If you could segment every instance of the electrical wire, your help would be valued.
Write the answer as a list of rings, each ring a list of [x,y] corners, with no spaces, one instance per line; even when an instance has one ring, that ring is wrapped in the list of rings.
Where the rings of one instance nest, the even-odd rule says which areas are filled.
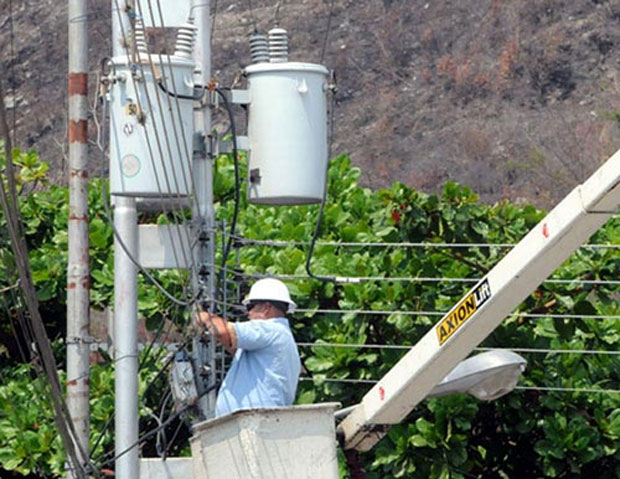
[[[183,301],[179,303],[177,299],[172,295],[149,273],[139,263],[130,252],[115,227],[107,200],[107,193],[105,192],[104,171],[104,166],[102,162],[101,174],[102,190],[102,195],[106,216],[121,247],[132,262],[145,276],[150,281],[169,299],[177,304],[184,306],[191,304]],[[101,113],[102,117],[100,125],[105,128],[106,109],[107,105],[106,96],[102,96],[103,107]],[[173,254],[178,265],[181,264],[179,260],[175,241],[172,237],[172,231],[168,230],[171,237],[171,243],[173,247]],[[145,128],[144,132],[150,154],[152,163],[154,160],[147,131]],[[183,244],[181,237],[182,233],[179,225],[176,223],[177,230],[179,237],[180,243]],[[156,173],[155,178],[159,190],[161,193],[161,186],[159,182],[158,176]],[[185,249],[182,248],[185,264],[189,264],[185,255]],[[164,173],[166,177],[168,185],[170,191],[170,184],[167,178],[166,169],[164,164]],[[145,93],[147,96],[147,101],[150,107],[150,101],[145,88]],[[157,135],[156,124],[153,124],[153,129]],[[102,143],[101,149],[104,153],[106,148]],[[126,40],[126,35],[122,29],[122,35]],[[136,101],[140,102],[139,94]],[[164,155],[163,154],[160,147],[160,155]],[[128,45],[127,40],[123,44]],[[131,77],[135,83],[135,78]],[[133,86],[137,89],[137,84]],[[116,2],[117,7],[118,9],[118,2]],[[129,55],[128,49],[126,54]],[[158,170],[154,169],[155,173]]]
[[[187,148],[186,142],[180,140],[177,128],[177,122],[183,138],[186,136],[184,130],[179,100],[175,99],[177,117],[174,116],[170,95],[164,95],[168,108],[170,118],[166,118],[159,92],[155,90],[154,94],[161,124],[166,149],[169,159],[174,157],[173,148],[168,130],[168,123],[171,124],[174,142],[179,158],[185,158],[186,170],[182,168],[181,176],[184,189],[190,194],[195,191],[191,169],[191,156]],[[177,193],[172,196],[176,198],[179,210],[184,207],[181,189],[175,168],[170,168],[175,189]],[[185,248],[180,248],[186,266],[191,263],[191,269],[197,270],[194,257],[190,253],[189,262]],[[168,193],[171,191],[170,181],[166,162],[161,163]],[[153,79],[157,79],[157,72],[151,54],[147,55],[150,71]],[[183,236],[183,229],[176,220],[175,225],[180,241],[184,235],[190,243],[188,230]],[[143,16],[140,2],[138,2],[139,19],[136,19],[136,23],[143,27]],[[144,86],[144,94],[151,111],[153,111],[150,96],[148,92],[148,86]],[[164,73],[161,82],[165,81],[165,63],[160,53],[159,62]],[[170,56],[168,56],[168,64],[174,89],[175,78],[170,65]],[[147,3],[151,14],[151,20],[154,25],[156,24],[153,14],[150,0]],[[173,238],[172,240],[176,263],[180,264]],[[143,78],[145,78],[141,58],[138,63]],[[161,158],[165,157],[158,140],[158,147]],[[188,184],[187,174],[190,174],[191,188]],[[153,118],[153,127],[158,126]],[[161,188],[158,183],[158,188],[161,195]],[[192,193],[192,197],[196,202],[196,197]],[[155,173],[158,169],[153,165]],[[181,146],[183,145],[183,152]]]
[[[310,243],[305,264],[305,269],[309,277],[324,282],[339,282],[343,283],[354,282],[358,282],[357,278],[346,278],[331,276],[314,275],[311,270],[311,261],[317,240],[320,233],[323,216],[328,194],[329,172],[329,167],[332,150],[334,121],[335,101],[335,86],[332,84],[328,91],[331,93],[331,100],[329,134],[326,162],[324,176],[324,184],[321,201],[313,234]]]
[[[174,360],[175,355],[173,352],[160,367],[158,371],[146,386],[141,396],[145,398],[152,388],[162,377],[167,371],[170,365]],[[110,428],[114,420],[114,416],[111,416],[106,423],[100,432],[91,450],[91,460],[98,461],[101,457],[113,455],[114,451],[104,452],[95,459],[93,459],[94,454],[98,446],[101,442],[106,433]],[[182,342],[177,345],[176,351],[180,351],[186,348],[189,341],[186,337]],[[139,368],[143,367],[145,363],[144,358],[140,363]],[[161,401],[159,407],[161,406]]]
[[[493,248],[514,248],[518,243],[454,243],[432,242],[354,242],[316,241],[316,246],[333,247],[369,247],[392,248]],[[238,236],[234,239],[242,245],[249,245],[283,247],[298,246],[303,247],[308,246],[311,242],[295,241],[262,240],[246,238]],[[586,244],[580,246],[580,249],[616,249],[620,250],[620,245],[612,244]]]
[[[387,316],[392,315],[415,316],[443,316],[450,311],[399,310],[376,310],[352,309],[296,308],[295,312],[302,313],[325,314],[352,315],[358,314]],[[506,317],[513,317],[539,319],[551,319],[555,318],[562,319],[611,319],[615,320],[620,319],[620,315],[588,314],[537,313],[513,312]],[[219,304],[226,305],[232,309],[245,314],[245,307],[240,303],[225,302],[220,300],[215,300]],[[277,278],[283,278],[276,275]]]
[[[334,0],[330,0],[329,14],[328,15],[326,30],[320,56],[319,63],[321,65],[323,64],[327,48],[328,40],[331,30],[331,26],[334,7]]]
[[[159,370],[147,385],[141,397],[146,397],[152,386],[160,379],[174,359],[174,354],[172,354],[159,369]],[[111,415],[106,422],[95,441],[90,453],[90,459],[93,460],[94,454],[106,433],[111,427],[115,417]],[[144,360],[139,363],[139,369],[144,366],[145,361]],[[178,348],[179,350],[183,348],[186,343],[182,343]],[[112,454],[103,452],[99,457],[106,454]]]
[[[234,166],[235,185],[234,198],[234,207],[233,214],[228,235],[228,240],[222,255],[221,270],[218,281],[219,284],[217,289],[219,290],[223,281],[225,268],[236,231],[240,202],[240,185],[239,158],[237,148],[237,141],[236,124],[230,103],[226,95],[221,89],[217,88],[216,91],[221,98],[228,115],[230,123],[232,139],[232,150]]]
[[[606,389],[584,388],[570,388],[556,387],[534,386],[516,386],[515,389],[520,390],[540,391],[557,392],[585,393],[592,393],[615,394],[620,394],[620,389]]]
[[[15,46],[14,21],[13,0],[9,0],[9,27],[10,47],[10,51],[11,89],[13,98],[12,121],[13,125],[12,131],[13,133],[12,137],[13,144],[17,144],[17,127],[16,123],[17,107],[17,98],[15,68],[16,61],[15,56]]]
[[[4,144],[6,164],[6,181],[8,188],[8,195],[4,185],[4,181],[0,181],[0,202],[5,215],[20,281],[22,291],[29,315],[29,319],[36,342],[38,355],[50,389],[54,413],[54,418],[72,469],[79,477],[86,478],[88,474],[89,465],[82,463],[79,457],[86,458],[87,456],[77,436],[62,390],[53,351],[40,314],[38,299],[32,280],[27,247],[23,232],[23,228],[18,205],[18,198],[12,159],[12,150],[11,139],[6,116],[3,92],[0,85],[0,138],[4,138]]]
[[[274,14],[274,23],[277,27],[280,23],[280,19],[279,16],[281,4],[281,0],[276,3]],[[251,0],[247,0],[249,1]]]
[[[0,301],[2,305],[10,324],[12,335],[15,339],[16,345],[23,363],[29,363],[32,358],[32,352],[25,346],[34,343],[34,334],[29,326],[28,321],[24,318],[24,314],[18,304],[17,293],[14,289],[7,290],[11,296],[11,304],[14,305],[15,311],[11,311],[8,304],[4,300],[5,296],[0,297]],[[18,323],[20,327],[21,334],[18,333],[14,319],[13,314],[15,314]]]
[[[257,29],[257,24],[251,0],[247,0],[248,5],[249,7],[250,17],[253,28],[256,33]]]
[[[155,180],[161,196],[162,188],[155,164],[155,159],[148,129],[144,128],[144,134],[150,159],[155,175]],[[116,8],[119,18],[120,27],[127,58],[131,58],[131,53],[129,50],[130,43],[127,38],[122,20],[122,14],[118,4],[118,0],[115,0]],[[164,158],[164,153],[159,133],[157,124],[153,122],[152,129],[155,137],[155,141],[157,149],[161,158]],[[168,169],[164,161],[162,165],[163,172],[168,191],[172,191],[171,186],[171,182],[168,173]],[[143,91],[149,111],[153,111],[151,99],[147,87]],[[146,78],[143,66],[141,60],[134,64],[140,72],[142,78]],[[137,95],[136,101],[140,111],[144,111],[140,95]],[[167,133],[165,137],[168,154],[172,157],[172,152],[170,148],[170,144]],[[173,248],[173,253],[178,264],[178,255],[176,249],[175,243],[171,237]],[[149,57],[149,64],[153,78],[157,76],[154,70],[150,55]],[[131,76],[135,91],[139,91],[135,75]],[[175,198],[179,207],[183,206],[182,199],[178,193]],[[136,12],[132,11],[127,13],[130,17],[137,17]],[[177,191],[179,191],[178,182],[175,175],[173,174]],[[162,110],[160,105],[159,111],[161,117],[163,115]],[[163,125],[165,129],[165,121],[162,120]],[[164,200],[162,195],[162,204],[164,204]],[[156,95],[158,102],[160,97]],[[138,19],[136,21],[142,22],[142,20]],[[177,229],[180,227],[177,222]]]
[[[101,185],[101,195],[107,220],[111,227],[115,237],[119,242],[125,253],[130,260],[145,276],[153,284],[169,299],[176,304],[184,307],[190,304],[179,300],[178,300],[163,287],[137,260],[129,251],[116,229],[108,201],[107,191],[105,189],[105,163],[105,156],[101,165],[100,175]],[[103,104],[101,111],[101,123],[95,122],[105,130],[105,123],[107,103],[104,95],[101,100]],[[97,142],[100,146],[101,151],[105,153],[106,148],[105,140],[101,142],[98,138]],[[171,238],[171,245],[176,245],[175,241]],[[176,247],[173,252],[176,258]]]
[[[315,275],[287,274],[277,275],[278,279],[289,280],[319,279],[322,281],[330,281],[342,283],[383,282],[387,282],[400,283],[404,282],[417,283],[469,283],[474,284],[480,282],[483,278],[458,278],[450,276],[444,277],[423,277],[409,276],[403,277],[393,276],[382,276],[326,277],[318,277]],[[615,286],[620,285],[620,280],[599,280],[577,279],[546,279],[541,283],[550,284],[585,284],[607,286]],[[252,279],[273,278],[274,274],[254,273],[244,273],[231,271],[235,276]]]
[[[165,460],[168,456],[169,451],[172,447],[176,441],[177,437],[185,423],[182,419],[178,425],[170,440],[167,444],[167,447],[165,448],[164,449],[162,458]]]
[[[487,347],[475,347],[473,351],[509,351],[525,353],[548,354],[566,354],[589,355],[609,355],[616,356],[620,355],[620,351],[596,350],[556,349],[532,348],[511,347],[509,348]],[[322,342],[318,343],[300,342],[295,343],[300,347],[337,348],[372,349],[389,350],[412,350],[416,345],[399,345],[377,344],[334,343]]]
[[[213,4],[211,20],[210,45],[211,43],[212,45],[214,36],[216,23],[217,16],[218,0],[214,0]]]
[[[156,450],[159,457],[163,457],[168,446],[167,443],[167,439],[164,427],[157,432],[156,438]],[[151,415],[155,417],[158,424],[161,425],[163,422],[162,418],[164,417],[166,408],[169,401],[172,396],[171,392],[169,390],[163,397],[162,401],[160,403],[160,412],[159,416]]]
[[[192,156],[188,148],[187,142],[180,140],[177,128],[177,123],[182,138],[187,137],[185,127],[182,120],[182,113],[179,98],[174,98],[174,105],[176,108],[177,117],[175,118],[173,114],[171,95],[165,95],[168,106],[168,110],[171,114],[172,120],[171,124],[179,158],[185,158],[189,177],[189,185],[187,175],[182,174],[183,185],[187,191],[191,193],[194,204],[195,211],[199,211],[199,207],[192,167]],[[172,61],[171,56],[167,53],[165,61],[161,53],[158,55],[159,63],[162,67],[163,74],[161,80],[161,86],[164,86],[165,78],[165,67],[167,66],[173,89],[176,93],[176,78],[172,66]],[[194,255],[190,254],[189,262],[184,248],[182,251],[185,264],[191,264],[191,269],[195,274],[198,270]],[[160,99],[160,95],[156,93],[156,98],[160,113],[160,117],[167,140],[166,120],[163,111]],[[165,25],[160,1],[157,1],[157,8],[159,16],[159,28],[165,28]],[[157,78],[156,68],[151,55],[148,56],[150,69],[154,79]],[[151,0],[147,0],[152,24],[157,25],[153,9]],[[141,4],[138,2],[138,8],[140,15],[143,15]],[[190,243],[189,232],[185,235]],[[175,169],[172,168],[176,183]],[[182,229],[177,227],[180,236]]]
[[[105,188],[104,174],[102,164],[101,173],[101,194],[106,218],[119,245],[127,257],[154,286],[165,296],[174,303],[181,306],[190,306],[194,300],[188,301],[179,300],[166,290],[140,263],[134,256],[125,243],[122,237],[115,226],[107,196],[107,192]],[[102,109],[102,117],[105,118],[105,105]],[[106,106],[108,101],[103,101]]]
[[[188,165],[191,165],[192,160],[192,156],[185,141],[180,141],[177,131],[177,120],[176,122],[173,114],[172,117],[172,126],[178,152],[181,158],[184,153]],[[165,67],[167,66],[171,82],[175,92],[177,89],[176,85],[177,79],[174,74],[172,66],[172,57],[168,54],[164,55],[166,56],[165,62],[161,52],[158,55],[160,65],[162,65],[164,72],[162,79],[162,86],[164,86],[163,80],[165,80]],[[166,28],[160,0],[157,0],[157,8],[159,19],[159,24],[157,23],[153,9],[151,0],[148,0],[148,6],[152,23],[160,28]],[[186,136],[185,127],[183,124],[179,98],[175,98],[175,104],[177,115],[179,130],[184,139]],[[191,187],[187,184],[187,177],[183,175],[184,186],[193,193],[196,189],[191,167],[189,168]],[[156,69],[150,54],[149,56],[149,64],[153,78],[156,78]],[[171,96],[167,95],[169,111],[172,111]],[[163,111],[160,110],[162,123],[165,126]],[[197,209],[198,207],[196,195],[192,195]],[[140,2],[138,8],[140,14],[143,15]],[[181,151],[181,145],[183,145],[184,152]],[[190,12],[193,16],[193,7]],[[159,95],[156,96],[159,104]]]
[[[316,275],[282,274],[278,278],[288,280],[319,279],[323,281],[329,281],[342,283],[381,282],[408,282],[431,283],[451,282],[454,283],[469,283],[474,284],[480,282],[483,278],[434,277],[394,277],[372,276],[344,277],[317,277]],[[550,284],[575,284],[604,285],[615,286],[620,285],[620,280],[607,280],[557,279],[546,279],[541,283]],[[267,277],[273,277],[272,274],[251,273],[232,272],[235,276],[253,279],[259,279]]]
[[[373,315],[379,315],[383,316],[388,315],[419,316],[444,316],[449,311],[427,311],[415,310],[411,311],[401,310],[374,310],[352,309],[313,309],[297,308],[295,312],[304,313],[331,314],[348,315],[356,314]],[[516,312],[508,315],[507,317],[514,317],[540,319],[550,318],[569,319],[620,319],[620,315],[598,315],[576,314],[563,314],[559,313],[555,314],[549,313],[528,313]],[[241,304],[237,306],[241,309]]]
[[[189,405],[172,414],[160,425],[143,434],[138,440],[116,455],[114,450],[108,452],[100,455],[94,461],[99,465],[99,470],[114,463],[118,459],[143,443],[161,430],[165,428],[175,420],[195,406]],[[214,389],[220,385],[214,385],[203,392],[203,395],[209,393],[213,389]],[[106,462],[99,462],[103,460]]]
[[[118,459],[143,443],[148,439],[159,432],[160,430],[164,429],[182,414],[186,412],[191,407],[186,407],[174,413],[170,416],[160,425],[143,434],[138,440],[119,453],[115,455],[113,450],[94,459],[96,463],[98,463],[99,471],[109,465],[113,464]],[[103,460],[106,462],[98,462]]]
[[[613,394],[620,394],[620,390],[614,389],[577,388],[550,387],[542,386],[516,386],[515,390],[532,390],[554,392],[590,393]],[[300,377],[300,381],[312,381],[332,383],[357,384],[364,385],[373,385],[379,383],[379,380],[371,379],[336,378],[317,377],[313,378],[307,377]]]

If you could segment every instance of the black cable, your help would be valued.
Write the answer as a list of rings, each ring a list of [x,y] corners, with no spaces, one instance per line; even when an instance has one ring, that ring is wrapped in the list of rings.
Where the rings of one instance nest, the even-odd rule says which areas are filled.
[[[172,98],[187,100],[199,101],[205,96],[206,90],[204,86],[200,85],[201,90],[200,94],[196,94],[191,96],[187,95],[179,94],[175,92],[168,90],[164,83],[162,79],[157,79],[156,83],[162,91]]]
[[[168,360],[163,364],[157,373],[154,377],[149,383],[146,387],[141,397],[146,397],[147,393],[151,388],[161,377],[166,371],[168,367],[174,359],[174,354],[172,354]],[[114,419],[113,414],[108,420],[102,429],[93,446],[90,455],[91,460],[98,446],[103,438],[105,434],[111,426]],[[181,343],[179,350],[183,349],[186,345],[187,339],[186,342]],[[142,361],[138,368],[142,368],[144,364],[144,361]]]
[[[247,0],[248,2],[249,7],[250,17],[254,30],[255,31],[257,31],[257,24],[253,9],[252,2],[251,0]]]
[[[276,5],[275,11],[274,14],[274,23],[276,26],[279,25],[279,15],[281,3],[279,0]]]
[[[230,227],[228,239],[222,256],[221,269],[218,281],[218,288],[222,284],[225,272],[225,267],[235,235],[240,203],[240,185],[239,160],[237,146],[237,141],[236,124],[230,103],[226,95],[219,87],[216,91],[222,99],[225,108],[229,117],[232,139],[232,151],[234,163],[235,186],[234,205],[234,209]]]
[[[323,193],[315,227],[311,240],[306,260],[305,267],[308,276],[314,279],[325,282],[338,282],[338,278],[329,276],[324,276],[316,275],[312,273],[310,265],[314,250],[315,244],[318,238],[320,232],[324,210],[327,201],[329,174],[329,166],[333,136],[335,97],[335,91],[333,88],[331,91],[332,96],[331,100],[330,123],[330,129],[328,145],[328,152],[325,171],[325,180]]]
[[[16,141],[16,133],[17,135],[16,126],[17,98],[15,87],[16,80],[15,77],[15,61],[14,38],[13,6],[13,0],[9,0],[9,17],[10,33],[10,51],[11,59],[10,63],[11,73],[11,88],[13,96],[13,109],[12,113],[13,131],[13,144],[17,144]]]
[[[321,52],[319,64],[323,63],[326,52],[328,42],[329,34],[330,36],[332,18],[333,14],[334,0],[331,0],[330,4],[328,17],[326,31]]]
[[[107,192],[105,188],[104,169],[104,162],[102,161],[100,176],[101,184],[101,192],[102,200],[105,212],[105,216],[112,229],[114,235],[119,244],[128,258],[149,281],[159,289],[161,293],[174,303],[180,306],[188,307],[194,304],[196,296],[189,301],[178,300],[162,286],[134,257],[122,239],[115,226],[107,197]],[[102,117],[101,127],[105,132],[105,123],[107,102],[103,96],[102,100],[104,105],[102,109],[101,117]],[[106,147],[104,139],[103,147],[104,151]]]
[[[77,438],[75,428],[64,397],[50,340],[47,334],[39,309],[39,302],[32,278],[27,246],[23,232],[23,227],[19,211],[17,191],[13,167],[11,139],[8,126],[2,90],[0,85],[0,136],[4,141],[4,145],[6,161],[6,181],[9,192],[5,191],[4,181],[0,181],[0,202],[5,215],[22,290],[27,310],[30,315],[29,320],[36,339],[37,350],[41,361],[42,368],[47,378],[54,411],[54,419],[71,466],[77,476],[86,478],[88,474],[89,464],[84,464],[80,461],[80,457],[86,457],[86,453]]]
[[[164,457],[166,451],[168,447],[168,443],[166,434],[165,429],[161,429],[157,434],[156,443],[156,450],[159,457]],[[160,415],[156,419],[158,424],[162,424],[168,402],[172,395],[171,391],[169,389],[163,396],[159,406],[160,411]],[[163,443],[163,449],[160,443],[161,440]]]
[[[19,306],[16,309],[17,319],[22,331],[20,340],[17,329],[15,326],[11,311],[8,305],[2,300],[3,305],[10,323],[20,356],[24,363],[30,362],[32,358],[32,350],[23,348],[22,341],[26,341],[26,344],[32,344],[34,341],[34,334],[29,328],[27,323]],[[17,298],[15,292],[11,290],[11,297],[13,305],[17,305]]]
[[[217,16],[218,0],[214,0],[212,11],[213,12],[211,20],[211,27],[210,38],[211,44],[213,41],[216,23]]]
[[[173,414],[165,421],[160,425],[144,434],[135,442],[119,453],[120,454],[114,455],[116,451],[111,451],[103,455],[96,458],[95,461],[99,461],[108,457],[113,456],[112,458],[102,463],[98,463],[99,470],[114,463],[118,459],[138,446],[167,426],[174,420],[192,406],[188,406],[180,410]]]
[[[99,464],[99,470],[113,463],[119,458],[129,452],[134,448],[138,446],[162,429],[166,427],[176,419],[195,406],[189,405],[174,413],[165,421],[159,426],[147,432],[135,442],[122,451],[121,452],[105,462]],[[99,456],[94,460],[97,461],[113,455],[116,451],[111,451]],[[220,386],[219,384],[215,384],[205,390],[201,396],[201,397]]]
[[[185,423],[184,421],[179,421],[177,428],[173,434],[172,437],[168,443],[166,448],[164,449],[164,453],[162,457],[165,460],[168,456],[168,451],[169,451],[176,440],[178,435]]]

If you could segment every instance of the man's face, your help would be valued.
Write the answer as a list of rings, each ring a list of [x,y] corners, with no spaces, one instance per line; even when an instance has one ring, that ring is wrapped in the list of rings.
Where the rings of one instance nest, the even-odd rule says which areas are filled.
[[[257,302],[248,304],[248,318],[251,320],[255,320],[268,319],[271,308],[271,304],[267,302]]]

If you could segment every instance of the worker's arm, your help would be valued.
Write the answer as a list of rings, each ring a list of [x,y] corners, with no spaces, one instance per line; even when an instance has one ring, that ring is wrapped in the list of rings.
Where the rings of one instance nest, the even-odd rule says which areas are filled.
[[[218,316],[207,312],[200,312],[198,318],[199,323],[207,327],[209,331],[222,345],[229,353],[234,354],[237,349],[237,335],[234,326],[224,318]]]

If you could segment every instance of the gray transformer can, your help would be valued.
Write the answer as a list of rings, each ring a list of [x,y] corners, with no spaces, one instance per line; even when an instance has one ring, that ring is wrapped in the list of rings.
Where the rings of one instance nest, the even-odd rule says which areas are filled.
[[[194,90],[193,78],[194,64],[191,60],[174,56],[157,56],[140,53],[137,62],[131,62],[127,56],[113,57],[115,80],[110,90],[110,191],[112,195],[139,197],[184,197],[192,194],[191,165],[193,125],[193,101],[183,97],[192,97]]]

